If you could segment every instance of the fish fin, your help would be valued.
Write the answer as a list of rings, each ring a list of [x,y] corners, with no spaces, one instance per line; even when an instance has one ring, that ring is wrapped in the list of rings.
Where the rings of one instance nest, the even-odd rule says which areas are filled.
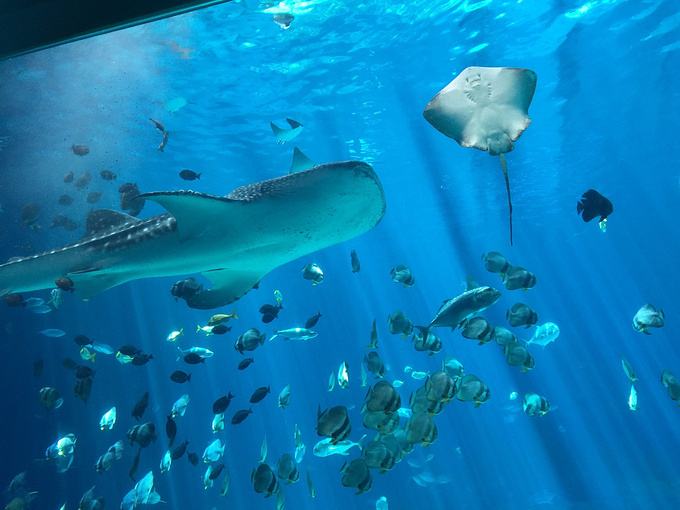
[[[295,173],[310,169],[314,167],[315,163],[307,156],[297,147],[294,147],[293,156],[289,173]]]
[[[156,202],[167,210],[177,220],[177,229],[180,240],[186,240],[192,238],[198,238],[217,227],[222,233],[221,238],[229,237],[224,228],[234,224],[234,227],[225,229],[228,231],[233,229],[243,217],[243,204],[236,200],[229,198],[191,191],[179,191],[142,193],[138,197],[148,199]]]
[[[302,124],[299,122],[295,120],[290,118],[286,118],[287,123],[291,126],[292,129],[299,128],[297,127],[302,127]]]
[[[74,290],[81,299],[87,300],[106,290],[131,280],[131,276],[124,273],[109,273],[104,270],[97,268],[93,268],[75,272],[67,273],[66,277],[70,279],[74,285]]]
[[[203,276],[210,280],[212,284],[212,288],[203,290],[189,297],[184,298],[189,307],[197,309],[211,309],[226,305],[239,299],[253,288],[254,284],[264,275],[257,272],[236,271],[227,269],[216,269],[203,273]]]
[[[274,135],[278,137],[281,132],[284,131],[284,130],[272,122],[270,122],[270,126]]]

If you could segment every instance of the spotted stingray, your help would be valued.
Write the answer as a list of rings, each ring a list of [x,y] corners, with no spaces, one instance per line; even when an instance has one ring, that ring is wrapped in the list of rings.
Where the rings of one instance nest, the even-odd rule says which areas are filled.
[[[308,170],[240,187],[223,197],[190,191],[148,192],[140,196],[158,202],[169,212],[143,221],[114,211],[94,211],[88,219],[88,236],[80,242],[38,255],[13,259],[0,266],[0,294],[34,291],[54,287],[56,278],[67,277],[73,281],[75,293],[87,299],[109,288],[137,279],[200,273],[212,282],[212,287],[190,302],[190,307],[206,309],[218,307],[238,299],[275,268],[307,254],[355,237],[373,228],[381,219],[385,210],[385,201],[381,183],[370,165],[360,162],[341,162],[315,166]]]

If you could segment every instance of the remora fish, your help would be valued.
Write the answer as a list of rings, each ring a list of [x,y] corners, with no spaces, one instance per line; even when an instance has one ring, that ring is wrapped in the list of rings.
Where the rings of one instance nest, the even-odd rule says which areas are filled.
[[[189,191],[176,191],[144,193],[138,197],[155,200],[169,212],[143,221],[115,211],[94,211],[88,218],[87,237],[77,243],[37,255],[12,260],[0,266],[0,295],[53,288],[55,279],[66,277],[73,281],[76,294],[85,299],[125,282],[143,278],[202,273],[212,282],[212,287],[184,297],[191,308],[210,309],[235,301],[256,285],[262,277],[279,266],[320,249],[351,239],[373,228],[384,217],[385,200],[381,183],[369,164],[353,161],[318,165],[309,170],[237,188],[224,197]]]

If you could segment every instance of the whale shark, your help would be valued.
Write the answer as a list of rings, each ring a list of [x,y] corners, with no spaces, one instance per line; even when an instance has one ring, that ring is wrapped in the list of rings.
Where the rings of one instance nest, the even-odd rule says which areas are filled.
[[[11,259],[0,267],[0,295],[54,288],[56,279],[69,278],[73,283],[73,291],[81,298],[88,299],[108,289],[132,280],[200,273],[213,284],[210,288],[202,291],[187,302],[191,308],[212,309],[239,299],[275,268],[308,254],[353,238],[370,230],[380,222],[387,206],[380,180],[370,165],[356,160],[318,165],[307,170],[239,187],[224,197],[191,191],[166,191],[143,193],[139,197],[159,203],[168,212],[143,220],[112,210],[93,211],[87,218],[86,237],[74,244],[36,255]]]

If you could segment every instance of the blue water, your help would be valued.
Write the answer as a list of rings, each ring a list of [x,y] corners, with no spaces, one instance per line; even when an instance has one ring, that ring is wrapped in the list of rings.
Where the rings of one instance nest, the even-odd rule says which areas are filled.
[[[80,495],[93,485],[113,509],[134,483],[127,477],[134,449],[102,476],[94,472],[93,463],[134,424],[130,409],[146,390],[152,395],[147,416],[159,429],[159,439],[142,453],[138,476],[153,469],[164,508],[273,508],[276,502],[255,493],[249,480],[266,434],[270,464],[294,448],[293,429],[298,424],[307,447],[299,484],[284,487],[286,508],[369,509],[384,495],[393,509],[613,509],[680,508],[680,431],[677,407],[659,381],[663,368],[680,375],[680,352],[676,339],[680,196],[677,135],[680,130],[680,14],[676,0],[394,1],[284,0],[296,17],[289,31],[280,29],[255,1],[234,2],[0,63],[0,244],[3,259],[60,246],[83,235],[49,228],[52,216],[65,210],[81,224],[91,206],[61,178],[67,171],[94,173],[88,190],[105,193],[97,207],[118,208],[117,185],[134,180],[144,191],[186,189],[224,195],[237,186],[287,173],[294,143],[317,163],[357,158],[373,165],[384,186],[388,209],[380,225],[365,235],[278,268],[234,306],[240,316],[229,335],[205,339],[191,332],[211,315],[173,301],[168,291],[175,278],[137,281],[109,290],[86,303],[69,294],[58,311],[43,316],[2,306],[0,481],[27,470],[29,487],[40,492],[33,509],[76,508]],[[374,317],[378,324],[380,354],[388,366],[387,378],[406,381],[399,390],[403,403],[420,384],[402,372],[405,365],[432,372],[453,355],[491,387],[492,399],[480,407],[454,401],[436,419],[439,439],[427,449],[419,448],[387,474],[373,473],[373,490],[360,496],[339,484],[343,457],[314,458],[316,406],[347,405],[356,441],[364,432],[359,413],[365,392],[358,375]],[[414,351],[411,342],[388,333],[386,316],[399,308],[417,323],[429,321],[442,300],[460,293],[469,274],[482,284],[501,286],[498,276],[485,272],[480,255],[497,249],[538,276],[534,290],[507,292],[485,315],[493,324],[506,325],[505,310],[520,299],[561,328],[561,337],[545,349],[532,348],[537,367],[527,374],[507,365],[497,345],[479,345],[447,330],[439,330],[445,349],[434,357]],[[527,66],[539,75],[530,126],[507,156],[514,202],[515,245],[508,245],[505,191],[498,161],[483,152],[462,148],[433,129],[420,114],[428,100],[466,66]],[[226,498],[202,487],[203,468],[178,460],[167,475],[159,475],[159,462],[165,450],[164,423],[171,404],[185,391],[192,397],[187,414],[179,420],[178,442],[186,437],[199,456],[211,440],[212,400],[229,390],[236,395],[227,414],[245,406],[253,389],[270,384],[272,392],[243,424],[222,431],[232,488]],[[132,342],[155,356],[145,367],[124,366],[100,354],[91,396],[85,405],[72,394],[73,374],[61,366],[62,357],[77,358],[76,333],[116,346]],[[255,351],[255,365],[240,373],[234,338],[253,325],[267,331],[300,324],[320,309],[319,338],[307,343],[272,342]],[[184,326],[183,344],[208,346],[217,353],[182,387],[169,381],[168,374],[181,366],[165,335]],[[606,235],[577,217],[574,206],[581,193],[593,186],[615,204]],[[59,435],[71,432],[78,436],[74,465],[62,475],[39,458]],[[632,315],[648,301],[666,311],[666,327],[645,337],[631,329]],[[509,393],[538,392],[549,399],[554,409],[544,417],[528,417]],[[293,144],[276,145],[268,124],[288,117],[301,121],[306,128]],[[62,409],[47,413],[37,401],[38,389],[47,385],[58,387],[66,399]],[[286,302],[279,318],[267,327],[260,322],[259,305],[273,302],[273,289],[280,289]],[[624,356],[638,371],[639,410],[627,409],[629,383],[620,367]],[[351,367],[351,387],[327,392],[328,375],[345,359]],[[25,229],[18,220],[23,203],[41,202],[40,230]],[[389,269],[400,262],[412,268],[417,285],[406,289],[390,281]],[[300,276],[303,265],[313,260],[323,266],[326,281],[314,288]],[[98,431],[99,416],[115,404],[120,418],[112,432]],[[172,134],[165,152],[155,150],[161,139],[147,118],[160,119]],[[293,388],[290,408],[278,409],[275,396],[288,383]],[[411,478],[424,470],[443,483],[421,488]],[[186,183],[176,176],[183,167],[202,172],[201,181]],[[362,272],[352,275],[348,257],[353,248],[360,255]],[[37,334],[44,328],[62,328],[68,335],[54,340]],[[80,159],[69,150],[72,143],[87,144],[92,153]],[[78,198],[68,209],[56,204],[57,197],[67,191]],[[96,175],[104,167],[118,173],[118,182],[106,183]],[[31,367],[38,357],[45,361],[44,375],[34,378]],[[304,480],[309,471],[319,494],[311,500]],[[429,453],[435,457],[423,467],[411,467],[408,460],[422,462]],[[142,217],[162,211],[149,202]]]

